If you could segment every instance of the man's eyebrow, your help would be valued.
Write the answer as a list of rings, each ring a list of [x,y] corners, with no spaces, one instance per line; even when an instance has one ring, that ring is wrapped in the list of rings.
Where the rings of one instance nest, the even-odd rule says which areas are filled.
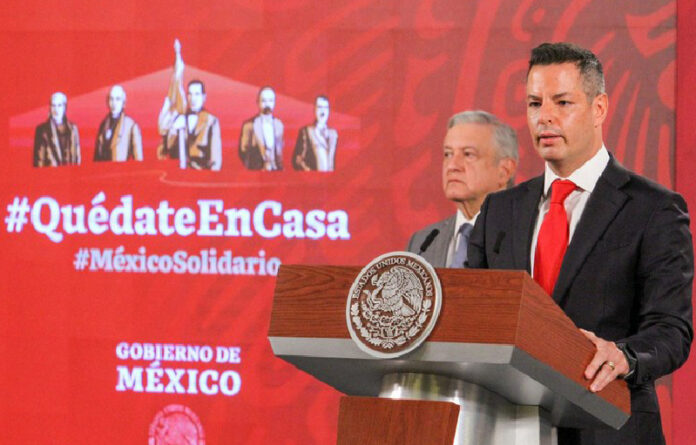
[[[465,150],[466,149],[470,149],[477,150],[477,148],[475,145],[467,144],[468,145],[459,146],[456,148]],[[443,149],[448,150],[446,149],[452,150],[456,149],[455,148],[451,146],[447,145],[443,145]]]
[[[552,99],[558,99],[562,97],[566,96],[570,94],[569,92],[562,92],[560,93],[554,94],[552,97]],[[536,100],[540,99],[540,97],[533,94],[528,94],[527,97],[529,99],[536,99]]]

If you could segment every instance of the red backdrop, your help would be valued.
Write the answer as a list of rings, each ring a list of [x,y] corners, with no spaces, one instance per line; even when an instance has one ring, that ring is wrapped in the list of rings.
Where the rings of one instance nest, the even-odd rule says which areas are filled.
[[[330,443],[334,440],[338,393],[272,356],[266,337],[276,263],[363,264],[382,252],[403,248],[411,232],[454,211],[440,190],[441,141],[448,116],[468,107],[490,110],[518,129],[521,145],[520,181],[540,172],[541,164],[532,151],[525,123],[524,74],[530,48],[543,41],[568,40],[593,49],[604,62],[611,105],[605,143],[625,165],[685,194],[693,206],[693,153],[686,149],[693,141],[694,95],[677,93],[675,126],[675,71],[680,91],[688,91],[696,77],[693,45],[694,7],[685,1],[616,1],[611,8],[597,0],[456,1],[452,0],[238,2],[137,2],[104,3],[11,1],[2,6],[0,34],[4,99],[0,105],[1,204],[27,203],[26,224],[3,220],[1,269],[0,330],[0,441],[18,443],[144,443],[166,424],[199,429],[207,443]],[[156,160],[157,119],[173,64],[173,38],[181,39],[186,81],[197,76],[206,83],[208,109],[221,121],[223,164],[221,172],[179,170],[175,162]],[[240,163],[236,150],[242,122],[256,113],[255,94],[261,85],[272,85],[278,94],[275,113],[285,124],[285,171],[249,172]],[[52,241],[46,233],[53,217],[63,218],[52,206],[84,206],[85,213],[101,205],[110,213],[131,196],[133,209],[166,207],[183,210],[178,232],[166,236],[158,221],[147,227],[157,234],[118,234],[120,218],[103,233],[87,223],[86,233],[67,233],[60,224]],[[93,164],[94,137],[107,111],[105,100],[109,87],[121,83],[128,94],[126,110],[143,128],[144,162]],[[32,168],[33,128],[47,118],[49,96],[60,89],[68,96],[68,117],[80,128],[83,162],[79,167]],[[294,172],[289,160],[300,127],[312,121],[315,95],[327,94],[331,101],[330,125],[340,133],[335,173]],[[668,443],[683,445],[694,443],[693,360],[683,370],[659,384]],[[176,256],[229,258],[231,262],[257,260],[253,273],[199,273],[194,259],[181,274],[135,267],[140,258]],[[232,357],[218,362],[173,355],[155,359],[124,353],[123,343],[232,348]],[[201,227],[202,199],[220,206],[219,221],[227,228],[224,210],[250,212],[249,234],[209,235]],[[120,247],[136,270],[103,270],[95,258],[111,253],[114,263]],[[324,221],[328,232],[314,240],[310,214]],[[196,222],[184,223],[188,207]],[[169,215],[164,226],[175,226],[175,216]],[[282,232],[267,234],[278,224]]]
[[[691,210],[696,209],[696,178],[693,173],[693,168],[696,164],[696,153],[693,148],[696,137],[696,129],[692,124],[696,115],[696,96],[689,92],[696,81],[696,49],[693,44],[696,40],[696,5],[686,0],[680,0],[678,4],[677,81],[675,89],[677,100],[676,126],[677,132],[676,145],[676,189],[684,195]],[[673,408],[673,444],[684,445],[696,443],[696,426],[693,421],[696,416],[696,388],[693,383],[696,376],[696,355],[692,354],[687,363],[674,374]]]

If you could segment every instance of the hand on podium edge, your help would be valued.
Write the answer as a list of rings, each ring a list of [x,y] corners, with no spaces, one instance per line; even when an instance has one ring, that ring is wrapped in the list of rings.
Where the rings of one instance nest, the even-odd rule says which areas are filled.
[[[596,351],[591,361],[585,370],[584,374],[584,378],[591,381],[589,388],[590,392],[598,392],[605,388],[611,382],[627,374],[630,370],[628,362],[625,355],[617,346],[614,342],[605,340],[599,337],[590,331],[580,329],[587,339],[591,341],[596,347]]]

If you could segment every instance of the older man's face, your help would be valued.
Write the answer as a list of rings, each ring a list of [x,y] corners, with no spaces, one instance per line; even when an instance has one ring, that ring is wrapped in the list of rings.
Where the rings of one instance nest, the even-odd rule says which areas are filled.
[[[327,124],[330,112],[329,101],[323,98],[317,98],[315,105],[315,113],[317,124],[320,127],[328,125]]]
[[[260,113],[269,115],[272,114],[275,106],[275,93],[270,89],[264,89],[259,96],[258,102]]]
[[[64,118],[66,110],[66,100],[64,97],[56,95],[51,98],[50,111],[51,117],[56,124],[61,124]]]
[[[454,126],[447,131],[443,144],[444,148],[443,167],[443,187],[445,194],[448,199],[459,203],[467,201],[477,202],[483,200],[487,194],[504,188],[508,179],[507,173],[497,158],[492,125],[473,123],[462,123]]]
[[[125,103],[125,93],[123,89],[115,87],[111,89],[109,96],[108,101],[109,108],[112,116],[116,117],[122,113]]]

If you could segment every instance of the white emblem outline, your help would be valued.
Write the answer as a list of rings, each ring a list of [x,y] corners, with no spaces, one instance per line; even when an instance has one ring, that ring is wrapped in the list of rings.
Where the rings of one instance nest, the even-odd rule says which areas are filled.
[[[205,445],[205,434],[202,423],[198,415],[192,409],[185,405],[177,403],[172,403],[159,410],[151,422],[148,431],[148,445],[157,445],[160,441],[158,436],[159,430],[164,423],[165,429],[169,427],[168,418],[173,414],[180,414],[184,416],[186,421],[196,429],[196,436],[194,445]],[[176,419],[173,424],[177,426],[181,424],[181,420]]]
[[[420,346],[429,336],[438,320],[442,303],[442,290],[440,280],[433,267],[429,262],[422,257],[411,252],[401,251],[394,251],[380,255],[363,267],[351,286],[346,303],[346,323],[351,337],[355,344],[364,352],[376,358],[387,359],[400,357],[411,352]],[[372,268],[380,262],[391,257],[407,257],[413,260],[424,268],[429,274],[432,279],[434,304],[432,308],[433,313],[430,319],[421,332],[416,334],[411,343],[407,348],[391,353],[373,349],[368,346],[360,335],[355,329],[351,312],[351,307],[359,298],[359,294],[354,297],[355,293],[365,285],[360,283],[362,277]],[[373,279],[378,274],[373,274]]]

